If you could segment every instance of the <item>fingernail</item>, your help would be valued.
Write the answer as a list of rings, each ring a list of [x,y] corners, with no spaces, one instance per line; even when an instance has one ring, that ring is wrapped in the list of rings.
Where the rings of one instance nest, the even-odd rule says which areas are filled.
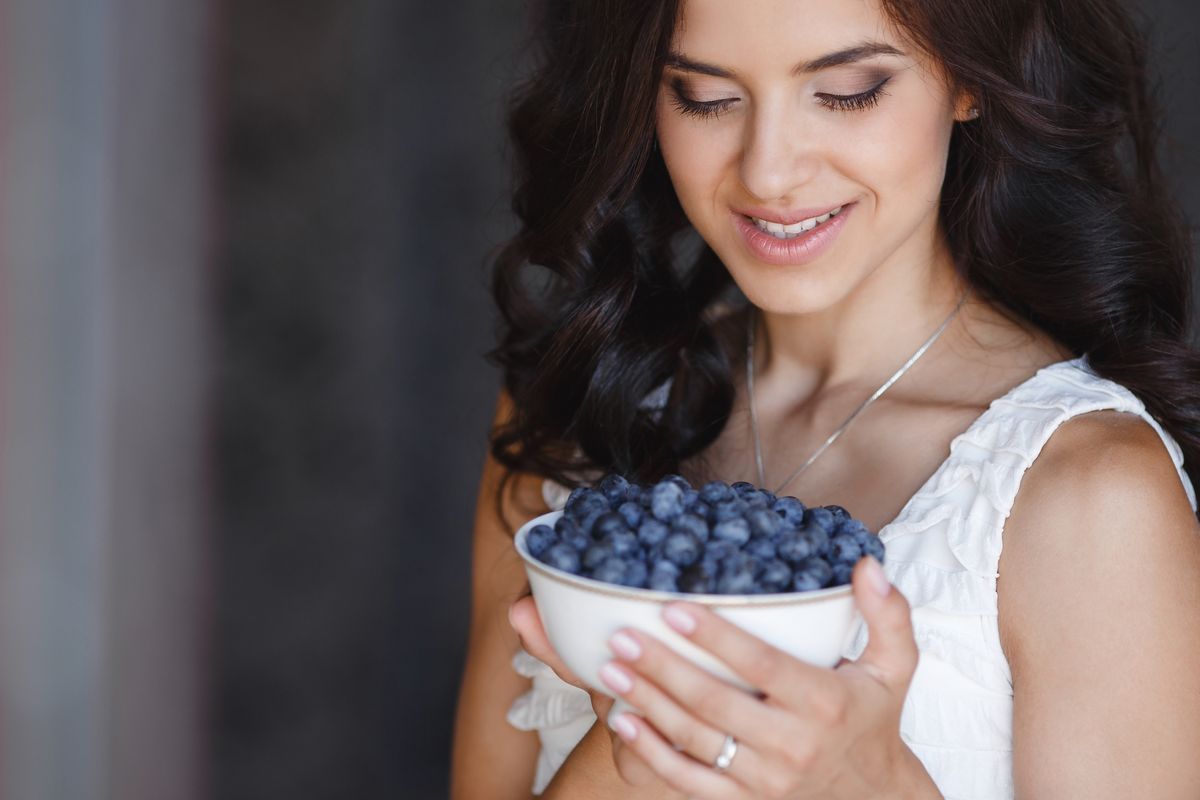
[[[685,634],[689,634],[695,631],[697,624],[695,618],[681,608],[674,606],[669,606],[664,609],[663,615],[666,621],[671,627],[680,632]]]
[[[627,660],[634,660],[640,657],[642,652],[641,647],[634,638],[623,632],[619,632],[610,637],[609,644],[614,653]]]
[[[875,593],[881,597],[886,597],[892,587],[883,571],[881,564],[872,556],[867,556],[868,563],[865,566],[864,570],[868,585]]]
[[[612,689],[620,694],[626,693],[632,689],[633,684],[631,678],[621,669],[611,662],[603,664],[599,672],[601,679]]]
[[[613,727],[621,738],[626,741],[633,741],[637,735],[637,728],[626,713],[622,713],[615,718],[613,722]]]

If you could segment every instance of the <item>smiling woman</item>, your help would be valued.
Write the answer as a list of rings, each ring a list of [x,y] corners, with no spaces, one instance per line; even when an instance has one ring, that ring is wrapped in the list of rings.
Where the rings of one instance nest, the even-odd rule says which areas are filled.
[[[505,372],[477,513],[472,636],[459,704],[454,755],[454,796],[641,797],[1192,797],[1200,790],[1200,675],[1190,668],[1200,656],[1200,536],[1193,483],[1200,473],[1200,359],[1187,342],[1192,265],[1187,235],[1155,161],[1157,120],[1146,84],[1145,46],[1120,0],[889,0],[837,3],[803,0],[641,2],[551,2],[541,23],[542,65],[512,99],[510,125],[519,168],[514,208],[523,228],[496,259],[494,293],[503,321],[493,359]],[[864,558],[853,576],[862,621],[836,670],[820,670],[779,654],[696,607],[674,606],[676,627],[767,691],[754,698],[697,673],[638,630],[614,631],[609,687],[641,711],[599,726],[609,701],[579,685],[547,643],[509,538],[514,525],[561,503],[564,491],[610,471],[646,482],[677,472],[694,481],[743,479],[794,493],[810,505],[837,503],[878,531],[889,550],[884,572]]]

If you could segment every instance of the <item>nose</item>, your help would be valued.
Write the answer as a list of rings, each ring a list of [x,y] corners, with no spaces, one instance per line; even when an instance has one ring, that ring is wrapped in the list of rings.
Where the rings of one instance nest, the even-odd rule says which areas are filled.
[[[819,150],[811,135],[807,135],[796,115],[788,113],[786,109],[776,107],[772,109],[762,108],[754,117],[746,135],[740,167],[740,177],[745,187],[763,202],[783,200],[786,204],[788,197],[814,179],[820,168]]]

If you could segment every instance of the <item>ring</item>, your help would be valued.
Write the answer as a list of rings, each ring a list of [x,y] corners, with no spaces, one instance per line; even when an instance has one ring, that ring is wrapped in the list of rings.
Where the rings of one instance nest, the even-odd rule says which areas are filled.
[[[737,752],[738,744],[735,738],[731,735],[726,735],[721,751],[714,762],[713,767],[718,773],[723,773],[728,769]]]

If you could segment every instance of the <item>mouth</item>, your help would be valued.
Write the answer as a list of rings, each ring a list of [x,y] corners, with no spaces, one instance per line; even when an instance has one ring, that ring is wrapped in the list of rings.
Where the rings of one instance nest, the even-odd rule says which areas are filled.
[[[781,240],[794,239],[825,224],[831,219],[836,217],[844,210],[844,205],[832,209],[824,214],[805,219],[790,225],[784,225],[780,223],[761,219],[753,216],[741,215],[764,233]]]

